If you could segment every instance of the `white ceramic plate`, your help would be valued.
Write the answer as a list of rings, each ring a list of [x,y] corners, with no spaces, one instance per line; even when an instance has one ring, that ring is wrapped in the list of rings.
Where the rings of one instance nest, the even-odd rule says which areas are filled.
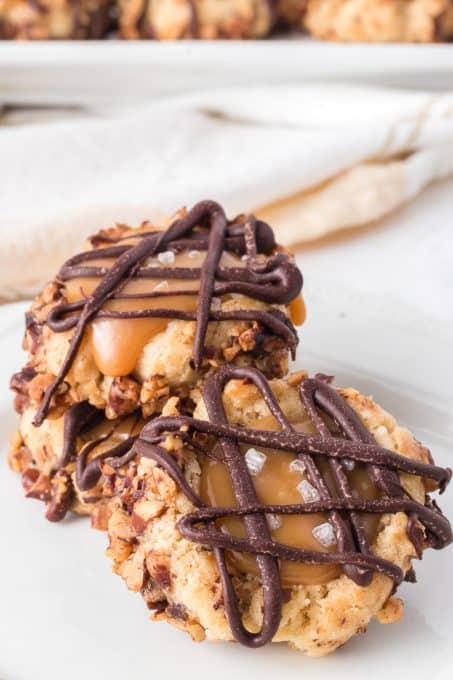
[[[135,103],[138,99],[164,93],[178,93],[191,90],[224,86],[312,81],[349,81],[428,89],[447,89],[453,87],[453,45],[390,45],[330,44],[304,38],[265,41],[217,42],[188,41],[176,43],[103,41],[99,42],[24,43],[0,42],[0,103],[55,103],[73,104],[115,99],[117,103]]]
[[[453,624],[452,551],[428,552],[421,564],[417,564],[418,586],[404,585],[400,591],[406,602],[404,622],[390,626],[371,625],[366,636],[360,636],[331,657],[318,660],[306,658],[280,645],[253,651],[231,644],[195,644],[184,634],[164,624],[149,623],[141,597],[127,592],[122,581],[111,573],[110,564],[103,554],[107,537],[90,529],[86,519],[72,518],[54,526],[44,519],[41,503],[23,498],[19,479],[8,471],[4,454],[0,463],[0,680],[148,680],[152,678],[184,678],[202,680],[247,680],[252,677],[294,679],[315,677],[320,680],[380,680],[384,677],[439,680],[450,678],[453,661]],[[346,319],[337,313],[345,307],[339,304],[332,318],[327,307],[307,328],[302,349],[309,369],[337,372],[340,384],[351,383],[372,394],[417,432],[433,448],[438,464],[451,464],[452,440],[448,415],[449,404],[440,379],[443,363],[450,355],[442,343],[415,381],[408,381],[408,367],[423,356],[429,357],[432,343],[422,334],[414,339],[410,333],[392,326],[385,328],[387,339],[398,347],[386,368],[393,377],[391,381],[381,369],[387,364],[385,355],[370,363],[370,353],[375,352],[382,327],[379,320],[361,316],[360,334],[354,318]],[[3,454],[6,450],[6,435],[14,429],[15,421],[6,387],[10,374],[21,365],[22,304],[0,308],[0,422]],[[453,491],[441,499],[444,510],[453,517]],[[419,383],[432,387],[428,393]],[[335,333],[330,332],[334,318]]]

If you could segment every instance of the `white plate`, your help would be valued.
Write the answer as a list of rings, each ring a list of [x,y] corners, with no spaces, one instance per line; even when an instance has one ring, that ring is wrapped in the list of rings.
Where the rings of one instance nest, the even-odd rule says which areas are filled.
[[[24,43],[0,42],[0,102],[45,103],[85,103],[89,100],[101,101],[115,98],[117,102],[134,102],[138,99],[164,93],[178,93],[190,90],[226,86],[285,82],[346,80],[426,89],[451,88],[453,84],[453,45],[347,45],[323,43],[305,38],[266,41],[216,42],[189,41],[176,43],[103,41],[99,42]]]
[[[388,676],[424,680],[450,679],[453,660],[453,626],[452,551],[429,552],[417,567],[419,583],[400,588],[406,603],[404,622],[390,626],[371,625],[366,636],[360,636],[332,656],[321,660],[306,658],[280,645],[252,651],[230,644],[193,644],[188,636],[164,624],[149,623],[141,598],[128,592],[120,579],[111,574],[109,561],[102,555],[106,544],[106,535],[91,530],[86,519],[72,518],[55,526],[44,519],[41,503],[23,498],[19,479],[9,472],[3,454],[0,463],[0,679],[5,680],[111,680],[163,678],[184,678],[202,680],[220,680],[277,677],[287,680],[314,677],[321,680],[378,680]],[[450,358],[446,346],[438,345],[437,354],[415,381],[408,381],[408,366],[422,356],[429,356],[432,340],[390,327],[385,329],[390,342],[402,343],[390,366],[394,379],[389,382],[381,369],[387,364],[384,356],[370,364],[370,354],[382,332],[379,319],[362,318],[360,336],[354,319],[336,323],[335,338],[329,330],[332,326],[328,307],[323,307],[323,321],[312,320],[312,330],[304,334],[303,354],[310,368],[339,373],[338,384],[352,382],[392,408],[396,415],[412,426],[421,424],[426,444],[432,445],[438,464],[451,464],[452,439],[446,399],[440,379],[442,362]],[[3,443],[16,424],[5,385],[11,373],[21,364],[20,342],[22,334],[24,304],[0,308],[0,407],[1,434]],[[453,491],[441,499],[444,510],[453,517]],[[434,386],[429,393],[419,385]],[[321,267],[314,257],[312,264]]]
[[[17,423],[6,387],[11,373],[24,362],[20,346],[23,304],[0,308],[0,436],[3,443],[0,461],[0,680],[147,680],[151,678],[186,678],[190,680],[249,680],[256,677],[290,680],[315,677],[319,680],[379,680],[386,677],[416,680],[450,680],[453,663],[453,550],[429,551],[417,568],[419,584],[403,586],[400,591],[406,602],[404,622],[388,626],[371,625],[368,632],[326,659],[309,659],[278,645],[253,652],[232,644],[194,644],[184,634],[164,624],[149,623],[140,597],[127,591],[122,581],[111,573],[110,564],[103,554],[106,536],[89,529],[87,520],[75,518],[56,525],[45,522],[41,503],[23,498],[19,479],[6,468],[6,439]],[[438,464],[453,465],[453,313],[451,302],[453,296],[451,235],[453,179],[431,188],[415,203],[372,230],[326,243],[322,248],[308,248],[297,257],[305,278],[304,287],[309,317],[301,333],[300,360],[309,370],[337,374],[337,384],[352,385],[375,398],[432,449]],[[440,499],[445,512],[453,519],[453,487]]]

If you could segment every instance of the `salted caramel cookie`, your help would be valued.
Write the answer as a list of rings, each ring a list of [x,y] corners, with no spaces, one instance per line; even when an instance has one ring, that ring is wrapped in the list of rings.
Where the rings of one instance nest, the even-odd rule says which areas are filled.
[[[199,379],[225,362],[256,366],[271,376],[283,376],[287,370],[289,352],[294,353],[298,340],[294,325],[303,322],[302,277],[292,258],[277,246],[271,227],[251,216],[240,216],[233,220],[227,220],[221,206],[205,200],[188,212],[183,211],[163,230],[145,223],[138,229],[120,226],[102,232],[91,238],[87,249],[66,262],[55,278],[36,299],[26,317],[25,347],[29,354],[27,366],[13,377],[11,385],[16,393],[15,406],[19,413],[29,407],[36,409],[34,424],[39,427],[46,418],[75,403],[87,401],[111,419],[121,417],[141,408],[145,418],[158,413],[170,396],[186,397]]]
[[[425,42],[446,41],[453,37],[453,0],[328,0],[308,0],[304,24],[313,35],[324,39],[336,41],[371,42]]]
[[[272,27],[274,19],[273,0],[119,0],[119,21],[120,35],[127,39],[141,39],[173,40],[188,39],[236,39],[259,38],[266,36]]]
[[[270,382],[256,369],[225,366],[206,379],[193,417],[174,416],[157,418],[146,425],[129,453],[108,463],[115,469],[134,469],[122,491],[111,500],[109,525],[110,545],[108,551],[115,569],[130,589],[141,593],[155,620],[166,620],[189,633],[196,640],[234,640],[254,648],[269,642],[285,642],[310,656],[329,654],[365,628],[373,617],[385,624],[400,619],[402,604],[393,594],[403,580],[414,581],[412,563],[427,547],[442,548],[452,541],[451,526],[427,492],[445,489],[452,471],[435,466],[429,452],[375,402],[352,389],[333,389],[325,375],[310,379],[304,374]]]
[[[110,0],[0,0],[0,39],[34,40],[83,39],[99,39],[104,37],[110,25],[110,12],[111,4]]]

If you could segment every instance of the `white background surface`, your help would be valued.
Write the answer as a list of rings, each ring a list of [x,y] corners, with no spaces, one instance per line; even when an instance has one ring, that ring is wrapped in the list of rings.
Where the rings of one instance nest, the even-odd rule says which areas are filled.
[[[450,678],[453,661],[453,549],[428,553],[417,569],[420,584],[401,588],[406,604],[404,622],[389,627],[377,625],[332,656],[324,659],[308,659],[279,645],[253,652],[232,644],[193,644],[186,635],[163,624],[150,624],[141,597],[127,592],[119,578],[111,574],[109,562],[102,556],[107,537],[89,529],[87,521],[75,518],[53,526],[45,520],[39,502],[23,499],[19,479],[9,472],[5,463],[6,439],[15,422],[7,389],[8,376],[21,365],[22,306],[0,309],[0,422],[3,454],[0,459],[0,680],[143,680],[152,678],[247,679],[252,677],[329,680],[381,680],[386,677],[439,680]],[[377,399],[430,446],[439,464],[453,464],[453,350],[453,180],[431,188],[418,201],[380,225],[302,252],[297,256],[305,277],[305,289],[309,318],[301,334],[299,365],[337,375],[337,384],[352,384]],[[453,487],[442,500],[442,506],[453,518]]]

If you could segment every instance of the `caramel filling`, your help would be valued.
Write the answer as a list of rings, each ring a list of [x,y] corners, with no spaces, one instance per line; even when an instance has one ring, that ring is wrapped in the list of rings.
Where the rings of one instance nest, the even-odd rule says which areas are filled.
[[[106,375],[114,377],[127,375],[133,372],[146,344],[156,335],[166,329],[170,319],[162,318],[101,318],[93,321],[89,326],[88,333],[94,359],[99,371]],[[106,302],[103,309],[121,312],[166,309],[192,313],[196,311],[198,303],[199,280],[188,279],[134,278],[126,283],[120,291],[120,295],[134,297],[114,299]],[[196,250],[174,254],[170,251],[151,258],[144,262],[144,267],[185,268],[201,268],[206,252]],[[100,282],[100,278],[74,278],[65,282],[67,302],[77,301],[91,295]],[[289,304],[291,318],[296,325],[302,324],[305,317],[303,298],[300,296]],[[231,253],[223,252],[219,266],[228,267],[244,267],[246,262]],[[89,261],[89,266],[110,268],[114,263],[114,259],[102,258],[101,248],[99,259]],[[122,244],[135,243],[136,238],[122,240]],[[157,297],[146,297],[151,293],[158,293]]]
[[[312,488],[305,472],[293,462],[298,459],[294,454],[282,451],[264,449],[258,453],[265,455],[264,462],[257,473],[251,475],[259,502],[266,505],[300,504],[311,499],[303,496],[302,491]],[[292,547],[324,553],[338,551],[335,533],[329,524],[329,518],[324,512],[304,515],[266,515],[271,536],[275,541]],[[233,507],[237,505],[226,465],[219,460],[206,458],[202,468],[201,487],[201,498],[210,505],[220,507]],[[342,568],[336,564],[314,565],[282,560],[279,564],[282,586],[321,584],[325,583],[341,574]],[[361,465],[356,465],[347,475],[353,492],[363,498],[374,499],[379,494]],[[259,574],[256,559],[252,554],[231,552],[227,556],[228,565],[232,572]],[[218,524],[222,530],[236,537],[245,538],[246,534],[242,519],[233,517],[219,520]],[[368,539],[372,541],[377,529],[378,517],[364,514],[363,521]],[[332,494],[335,494],[335,484],[327,461],[318,461],[316,461]],[[269,430],[278,429],[276,421],[270,416],[253,423],[252,427]],[[316,432],[308,421],[295,425],[297,430],[304,432]],[[240,446],[247,460],[248,447]]]
[[[144,420],[134,414],[117,421],[109,421],[105,420],[88,432],[81,435],[80,438],[82,446],[100,439],[98,444],[90,451],[87,462],[93,459],[133,436],[139,435],[145,424]]]
[[[306,318],[306,309],[304,299],[301,293],[295,299],[290,302],[289,307],[290,318],[295,326],[300,326],[305,322]]]

